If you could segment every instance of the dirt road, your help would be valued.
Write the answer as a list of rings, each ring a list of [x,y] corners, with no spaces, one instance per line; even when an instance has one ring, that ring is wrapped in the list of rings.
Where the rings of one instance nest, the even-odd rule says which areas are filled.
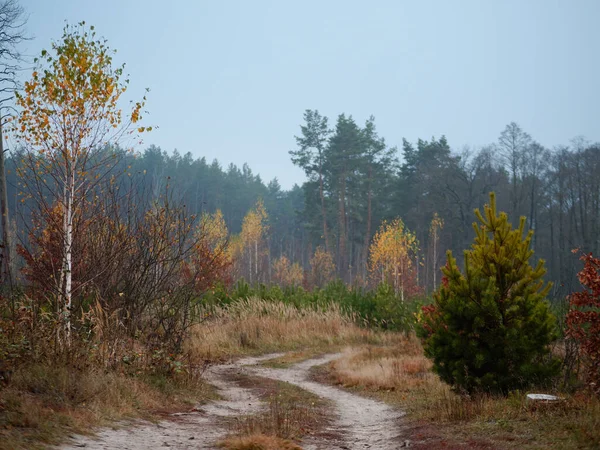
[[[227,435],[228,431],[220,418],[258,413],[265,406],[250,389],[240,387],[234,381],[228,381],[228,374],[242,371],[249,374],[288,382],[328,400],[334,405],[335,416],[329,428],[331,438],[322,438],[319,442],[307,441],[301,444],[306,449],[394,449],[406,447],[407,443],[402,437],[401,417],[405,414],[378,401],[362,397],[340,389],[311,381],[309,372],[312,367],[328,363],[340,356],[335,354],[307,360],[284,369],[276,369],[259,366],[259,362],[281,356],[281,354],[273,354],[254,358],[244,358],[230,364],[210,367],[205,374],[206,379],[217,387],[223,399],[200,406],[191,412],[174,414],[171,419],[156,424],[141,422],[117,429],[103,429],[94,437],[75,436],[70,444],[60,447],[64,450],[77,448],[113,450],[146,450],[166,448],[179,449],[215,449],[215,443]]]

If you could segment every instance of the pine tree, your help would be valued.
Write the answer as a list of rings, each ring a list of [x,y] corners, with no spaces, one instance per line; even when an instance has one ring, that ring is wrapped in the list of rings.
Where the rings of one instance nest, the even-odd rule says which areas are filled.
[[[444,274],[443,283],[436,295],[434,305],[424,308],[420,333],[423,338],[426,355],[433,359],[434,369],[444,381],[458,389],[469,393],[478,391],[503,393],[541,381],[557,372],[558,362],[550,356],[548,346],[556,336],[555,320],[545,299],[551,285],[544,286],[542,278],[545,274],[544,261],[540,259],[535,268],[528,263],[534,252],[530,249],[532,230],[523,238],[525,218],[521,217],[519,228],[513,230],[506,213],[497,214],[493,192],[483,214],[478,210],[474,211],[480,224],[474,223],[476,237],[471,249],[464,252],[464,274],[459,268],[451,252],[447,252],[447,264],[442,270]]]

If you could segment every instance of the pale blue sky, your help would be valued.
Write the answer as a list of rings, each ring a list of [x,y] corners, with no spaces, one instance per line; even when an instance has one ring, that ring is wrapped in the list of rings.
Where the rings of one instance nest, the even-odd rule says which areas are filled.
[[[600,141],[598,114],[599,105],[600,0],[465,0],[281,1],[103,0],[21,0],[30,15],[28,29],[36,38],[27,44],[27,53],[36,54],[61,34],[65,19],[71,23],[86,20],[118,50],[117,61],[127,63],[134,94],[149,86],[149,122],[161,127],[146,137],[145,143],[217,159],[223,164],[246,162],[267,181],[277,175],[284,188],[303,181],[303,172],[292,165],[289,157],[305,108],[318,109],[333,121],[340,112],[351,114],[361,123],[372,113],[381,135],[392,145],[401,145],[402,137],[412,140],[445,134],[453,148],[484,145],[494,141],[507,123],[514,120],[545,146],[564,144],[577,135]]]

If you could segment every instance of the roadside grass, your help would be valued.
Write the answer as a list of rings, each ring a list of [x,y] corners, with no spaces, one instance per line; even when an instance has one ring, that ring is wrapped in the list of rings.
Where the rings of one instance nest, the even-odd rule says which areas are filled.
[[[223,440],[219,445],[224,448],[236,450],[245,449],[266,449],[274,448],[291,449],[302,448],[297,445],[305,436],[313,436],[323,432],[331,417],[331,407],[330,403],[307,391],[289,383],[261,377],[238,374],[231,378],[239,385],[256,391],[261,399],[268,406],[263,413],[229,419],[232,435]]]
[[[198,378],[192,379],[143,376],[135,377],[99,370],[80,371],[65,367],[39,364],[21,367],[13,374],[10,384],[0,391],[0,449],[24,449],[43,448],[61,443],[66,436],[73,434],[89,434],[93,427],[112,424],[118,420],[138,418],[156,420],[168,413],[188,408],[198,403],[198,399],[206,399],[215,397],[214,389]]]
[[[24,363],[15,369],[7,386],[0,385],[0,449],[40,448],[61,443],[71,434],[90,434],[96,426],[121,426],[120,421],[137,418],[158,420],[173,412],[187,409],[191,406],[215,397],[215,391],[201,379],[201,370],[203,366],[239,356],[260,354],[278,351],[300,351],[288,361],[328,351],[331,347],[346,344],[365,344],[388,345],[396,342],[396,334],[378,332],[362,328],[355,324],[354,317],[335,305],[324,307],[298,306],[253,298],[234,302],[226,306],[213,308],[203,322],[194,325],[184,346],[185,354],[181,359],[188,362],[186,370],[168,376],[133,372],[124,363],[123,367],[111,370],[96,366],[92,361],[80,360],[76,366],[54,361],[50,356],[35,363]]]
[[[407,411],[412,430],[414,446],[424,448],[447,448],[453,445],[467,445],[478,448],[517,448],[530,449],[553,448],[569,449],[582,448],[600,448],[600,402],[596,397],[583,394],[556,393],[565,400],[555,404],[534,405],[526,402],[526,392],[514,392],[507,397],[487,395],[480,395],[469,398],[456,394],[431,371],[431,363],[423,354],[419,341],[414,337],[407,337],[402,343],[390,347],[366,346],[346,349],[343,357],[315,371],[314,376],[321,381],[327,381],[379,399]]]
[[[190,338],[187,343],[187,350],[192,360],[213,361],[225,360],[236,356],[261,354],[279,351],[295,351],[309,348],[316,349],[328,349],[334,346],[361,344],[389,344],[396,340],[397,333],[384,333],[356,326],[356,318],[342,309],[339,305],[329,304],[323,307],[309,305],[297,306],[287,303],[250,298],[237,301],[228,305],[211,308],[209,319],[192,327]]]

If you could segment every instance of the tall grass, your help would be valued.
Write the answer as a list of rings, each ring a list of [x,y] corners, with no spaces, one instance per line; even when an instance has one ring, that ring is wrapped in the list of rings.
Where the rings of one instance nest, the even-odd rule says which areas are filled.
[[[354,315],[338,304],[314,305],[309,304],[300,306],[280,301],[265,300],[251,297],[220,306],[214,306],[206,309],[204,322],[193,325],[186,349],[192,360],[215,360],[237,355],[262,353],[273,351],[293,350],[308,346],[315,347],[369,342],[378,343],[387,338],[375,332],[358,326]]]
[[[403,302],[394,292],[393,288],[385,284],[380,285],[374,290],[369,290],[356,286],[348,286],[340,281],[333,282],[321,289],[316,288],[310,291],[300,287],[286,287],[259,285],[252,286],[242,280],[230,289],[219,287],[207,294],[202,300],[204,304],[215,305],[225,305],[251,297],[257,297],[265,300],[289,304],[299,307],[317,307],[325,310],[332,305],[338,305],[343,312],[351,312],[359,323],[364,326],[394,330],[407,331],[414,329],[415,315],[422,305],[429,303],[430,299],[423,297],[413,298]]]

